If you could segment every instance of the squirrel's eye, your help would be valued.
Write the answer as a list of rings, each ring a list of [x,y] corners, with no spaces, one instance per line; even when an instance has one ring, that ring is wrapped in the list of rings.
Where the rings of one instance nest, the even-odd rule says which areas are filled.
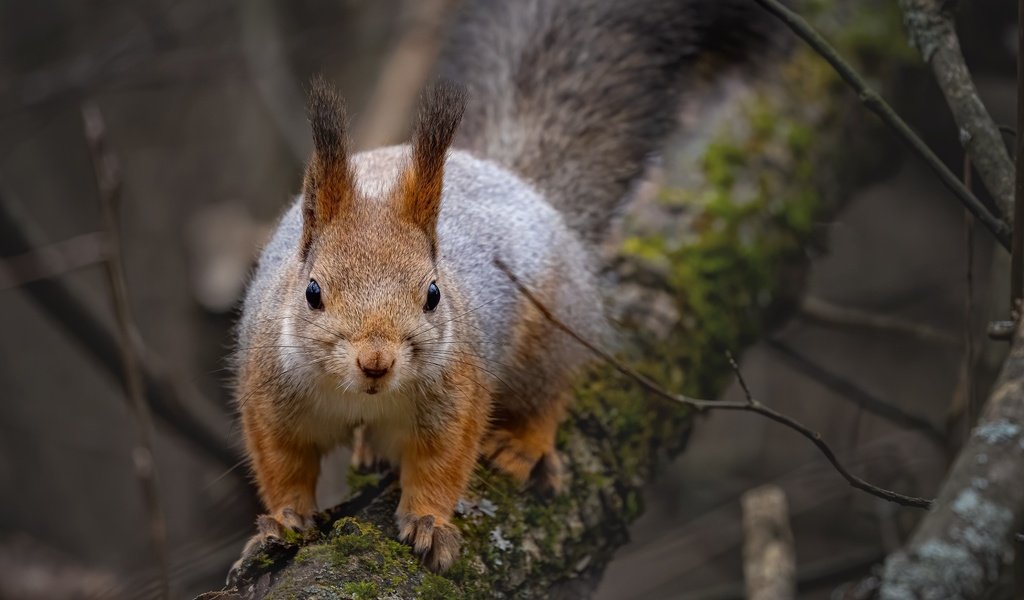
[[[435,282],[431,282],[428,288],[426,303],[424,307],[424,311],[433,311],[437,306],[440,301],[441,297],[440,291]]]
[[[321,290],[319,284],[314,280],[310,280],[305,293],[306,299],[308,304],[311,309],[321,309],[323,308],[321,296]]]

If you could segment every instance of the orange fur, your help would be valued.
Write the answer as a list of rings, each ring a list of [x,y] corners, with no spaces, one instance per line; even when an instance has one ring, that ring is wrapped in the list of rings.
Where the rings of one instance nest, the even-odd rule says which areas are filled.
[[[560,492],[562,487],[560,463],[555,446],[555,440],[558,427],[564,419],[569,397],[567,390],[556,395],[536,412],[509,416],[496,422],[484,443],[482,455],[496,468],[524,484],[534,475],[537,485],[545,490]]]
[[[452,88],[440,87],[425,98],[414,140],[411,163],[392,190],[379,198],[365,197],[356,189],[344,141],[342,105],[334,92],[315,82],[310,106],[315,150],[305,175],[302,237],[299,260],[280,287],[270,316],[253,335],[259,343],[245,352],[239,375],[239,403],[247,446],[260,495],[269,513],[258,521],[260,534],[246,548],[252,552],[256,540],[309,525],[316,508],[314,495],[321,453],[356,433],[356,461],[362,465],[381,458],[399,466],[402,497],[396,514],[401,535],[432,569],[446,569],[458,554],[459,534],[451,520],[456,502],[467,486],[491,412],[490,374],[477,363],[468,328],[474,328],[458,283],[438,267],[436,233],[446,156],[462,111],[462,95]],[[430,317],[424,303],[428,285],[434,282],[444,291],[443,314]],[[301,299],[311,280],[318,284],[322,301],[306,306],[288,299]],[[417,358],[416,345],[430,356]]]
[[[248,452],[256,478],[260,496],[269,513],[280,521],[286,508],[305,518],[316,512],[315,490],[320,468],[320,452],[317,446],[294,439],[289,432],[280,430],[279,421],[265,411],[271,404],[269,399],[261,397],[264,393],[259,387],[251,383],[240,386],[248,408],[242,411],[242,422]]]
[[[467,486],[478,455],[489,412],[490,393],[482,384],[485,374],[470,363],[462,363],[447,374],[446,388],[450,390],[455,411],[433,421],[432,426],[419,428],[402,448],[400,479],[402,494],[397,513],[401,529],[400,538],[411,543],[415,549],[431,548],[424,558],[433,569],[446,569],[457,555],[458,535],[450,521],[456,503]],[[427,545],[423,531],[424,523],[434,530],[432,542]]]
[[[537,383],[529,388],[523,398],[516,392],[498,401],[491,430],[484,443],[482,455],[492,466],[524,484],[533,476],[538,487],[545,491],[560,492],[562,487],[561,463],[555,447],[557,428],[564,419],[571,396],[570,390],[571,376],[551,353],[550,344],[551,328],[546,318],[533,303],[524,298],[519,305],[512,338],[513,355],[517,363],[533,375]],[[557,287],[557,273],[551,273],[533,292],[549,306],[553,306],[552,298]]]

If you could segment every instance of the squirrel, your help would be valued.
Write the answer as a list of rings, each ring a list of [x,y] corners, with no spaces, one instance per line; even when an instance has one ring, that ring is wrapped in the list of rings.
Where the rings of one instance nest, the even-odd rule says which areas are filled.
[[[451,517],[479,459],[516,480],[558,493],[562,485],[562,466],[554,439],[569,406],[574,375],[591,360],[588,351],[555,327],[513,286],[505,267],[572,330],[597,341],[609,335],[597,252],[650,156],[673,128],[683,94],[732,64],[742,64],[766,40],[766,18],[753,0],[485,0],[464,6],[440,61],[439,82],[423,94],[410,144],[351,154],[342,99],[321,77],[312,81],[308,106],[314,149],[305,171],[301,195],[285,213],[261,255],[244,300],[235,355],[237,399],[246,448],[265,509],[246,553],[266,538],[309,527],[317,508],[314,494],[323,453],[338,445],[359,441],[356,455],[378,457],[397,467],[401,495],[396,514],[399,535],[431,570],[444,571],[459,556],[460,534]]]

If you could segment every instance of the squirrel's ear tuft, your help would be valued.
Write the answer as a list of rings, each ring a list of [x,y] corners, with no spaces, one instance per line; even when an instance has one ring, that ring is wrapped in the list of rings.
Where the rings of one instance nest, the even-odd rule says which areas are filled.
[[[437,219],[440,209],[445,160],[464,112],[466,97],[464,89],[451,83],[442,81],[431,86],[421,96],[419,112],[412,141],[412,164],[403,181],[401,200],[405,217],[424,229],[433,241]]]
[[[306,254],[319,231],[351,205],[355,195],[354,181],[348,160],[348,143],[346,133],[346,113],[343,100],[336,90],[321,76],[317,75],[311,81],[308,103],[308,115],[312,130],[314,150],[306,169],[304,183],[302,253]]]

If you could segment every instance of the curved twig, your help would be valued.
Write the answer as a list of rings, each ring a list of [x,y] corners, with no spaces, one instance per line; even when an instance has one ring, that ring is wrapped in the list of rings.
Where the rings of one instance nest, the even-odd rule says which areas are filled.
[[[710,401],[668,392],[652,380],[623,363],[606,351],[584,338],[550,312],[507,266],[499,260],[495,262],[520,292],[551,324],[571,337],[617,371],[631,379],[656,396],[698,410],[720,410],[754,412],[792,429],[813,443],[834,468],[851,486],[888,501],[905,506],[920,508],[930,508],[932,500],[902,494],[876,486],[849,472],[838,459],[829,445],[823,441],[822,436],[793,418],[769,408],[754,398],[731,355],[729,359],[746,398],[746,402],[728,401]]]

